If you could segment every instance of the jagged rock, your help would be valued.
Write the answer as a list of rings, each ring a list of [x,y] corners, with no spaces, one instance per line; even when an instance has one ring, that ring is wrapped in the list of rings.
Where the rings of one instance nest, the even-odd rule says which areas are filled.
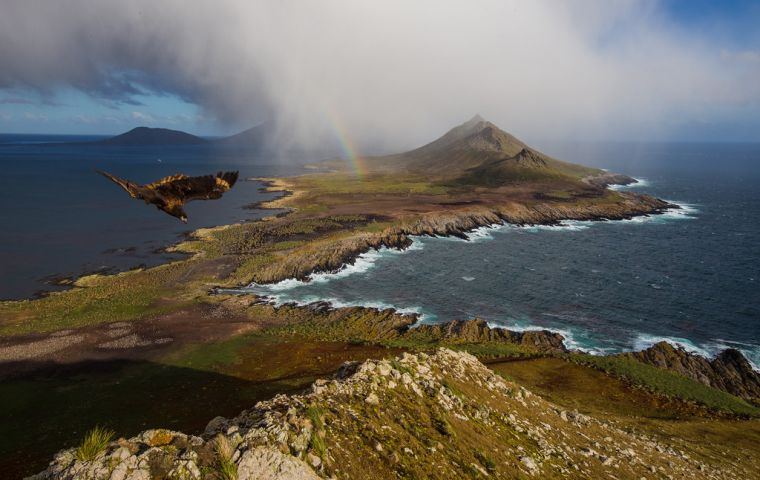
[[[522,332],[511,331],[503,328],[491,328],[486,321],[477,319],[463,321],[455,320],[442,324],[432,324],[420,325],[408,333],[412,335],[426,335],[439,340],[455,340],[470,343],[500,342],[528,346],[546,352],[567,352],[564,342],[564,338],[561,334],[547,330],[526,331]]]
[[[242,456],[238,465],[238,478],[242,480],[246,479],[255,480],[315,480],[319,478],[315,473],[305,462],[270,447],[261,446],[248,451]]]
[[[267,479],[272,480],[332,478],[340,479],[432,478],[463,478],[476,470],[480,475],[498,478],[515,478],[527,473],[548,478],[638,478],[651,476],[650,466],[664,476],[677,471],[679,478],[738,478],[738,470],[695,462],[664,441],[654,441],[595,418],[563,410],[494,373],[469,353],[440,349],[435,354],[405,354],[392,361],[370,361],[345,365],[339,377],[299,395],[277,395],[230,419],[214,418],[202,438],[165,430],[152,430],[112,443],[92,461],[77,461],[73,449],[59,453],[45,471],[35,476],[34,480],[61,480],[110,477],[115,480],[131,480],[155,478],[181,478],[205,480],[219,479],[220,458],[237,470],[237,480]],[[389,388],[387,379],[395,374],[400,381],[398,388]],[[616,454],[627,460],[615,463]]]
[[[532,458],[528,456],[522,456],[524,457],[520,457],[520,460],[523,465],[528,469],[531,474],[535,474],[538,470],[538,466],[533,458]]]
[[[623,354],[640,362],[676,372],[704,384],[727,392],[754,403],[760,405],[760,373],[754,371],[750,363],[737,349],[727,349],[720,353],[716,358],[711,360],[699,355],[688,352],[682,348],[663,341],[656,344],[640,352],[634,352]]]

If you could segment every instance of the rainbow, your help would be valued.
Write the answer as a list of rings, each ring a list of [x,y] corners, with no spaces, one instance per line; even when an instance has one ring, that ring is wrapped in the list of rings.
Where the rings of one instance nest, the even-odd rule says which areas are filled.
[[[325,109],[325,115],[330,126],[339,142],[341,147],[357,178],[364,179],[367,174],[367,170],[363,160],[357,153],[356,149],[351,141],[343,124],[331,109]]]

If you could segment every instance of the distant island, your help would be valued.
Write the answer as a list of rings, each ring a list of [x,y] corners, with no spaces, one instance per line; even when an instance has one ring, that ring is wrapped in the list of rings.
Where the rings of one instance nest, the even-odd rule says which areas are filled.
[[[119,135],[109,138],[90,142],[95,145],[120,146],[147,146],[170,145],[192,145],[207,144],[208,140],[185,132],[163,128],[154,128],[141,126]]]
[[[212,144],[228,146],[255,148],[263,148],[274,133],[271,123],[266,122],[230,136],[218,138],[203,138],[186,132],[164,128],[157,128],[140,126],[121,134],[108,138],[91,142],[86,142],[86,144],[102,146],[166,146],[189,145],[208,145]]]

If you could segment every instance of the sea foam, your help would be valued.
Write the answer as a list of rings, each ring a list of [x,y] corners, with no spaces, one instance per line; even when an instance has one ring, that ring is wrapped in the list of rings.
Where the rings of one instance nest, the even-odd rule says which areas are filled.
[[[633,177],[638,182],[625,185],[610,185],[606,188],[617,191],[644,187],[648,187],[652,184],[646,179]]]
[[[635,339],[632,346],[633,350],[638,351],[648,348],[657,343],[664,341],[682,348],[688,352],[697,354],[709,359],[714,358],[725,349],[733,348],[741,352],[747,359],[754,370],[760,371],[760,345],[744,342],[734,341],[722,339],[714,339],[708,342],[698,343],[688,339],[680,337],[666,336],[660,336],[648,334],[639,334]]]
[[[291,290],[312,283],[325,283],[331,280],[345,277],[359,273],[364,273],[372,269],[379,260],[385,257],[406,253],[412,251],[417,251],[423,249],[423,243],[418,240],[413,240],[411,245],[405,249],[401,249],[382,247],[378,249],[372,249],[357,256],[352,263],[346,263],[339,270],[332,272],[319,272],[310,274],[306,280],[288,279],[271,284],[260,285],[255,283],[248,285],[244,291],[250,291],[255,289],[272,291],[274,292]]]

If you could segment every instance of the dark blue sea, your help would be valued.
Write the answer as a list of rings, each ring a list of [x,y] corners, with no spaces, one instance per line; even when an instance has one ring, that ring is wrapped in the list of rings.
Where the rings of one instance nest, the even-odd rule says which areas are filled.
[[[516,227],[507,225],[473,231],[469,241],[444,238],[416,238],[408,251],[381,250],[363,255],[356,263],[335,274],[314,275],[310,282],[288,281],[269,286],[251,286],[248,290],[274,297],[278,302],[330,300],[334,305],[369,305],[419,313],[423,322],[442,322],[452,319],[480,318],[511,329],[547,328],[565,334],[568,346],[599,354],[644,348],[659,340],[668,340],[709,356],[727,347],[737,348],[760,366],[760,144],[545,144],[541,149],[555,157],[626,173],[642,180],[633,189],[679,203],[683,208],[662,215],[615,222],[569,222],[557,227]]]
[[[162,263],[180,257],[162,251],[167,247],[180,241],[184,235],[198,228],[256,219],[270,213],[249,206],[277,195],[259,192],[262,183],[242,180],[248,177],[294,174],[303,171],[290,159],[271,160],[240,149],[204,146],[138,147],[96,146],[76,144],[99,139],[93,136],[23,135],[0,134],[0,267],[0,299],[16,299],[59,288],[50,283],[60,278],[101,271],[112,272]],[[219,170],[239,170],[241,180],[220,200],[190,202],[186,209],[190,219],[186,225],[151,206],[131,198],[115,184],[96,173],[94,169],[101,169],[140,183],[147,183],[175,173],[198,175],[214,173]]]

